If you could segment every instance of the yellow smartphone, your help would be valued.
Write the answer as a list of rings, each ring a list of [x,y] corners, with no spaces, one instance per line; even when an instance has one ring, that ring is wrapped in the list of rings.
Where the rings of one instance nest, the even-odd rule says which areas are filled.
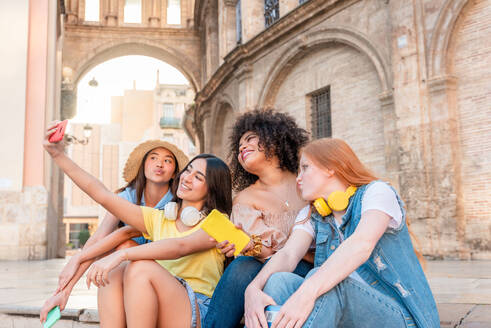
[[[210,213],[204,220],[201,228],[217,241],[217,242],[221,242],[227,240],[235,245],[235,250],[234,255],[236,256],[240,254],[240,253],[249,242],[250,241],[250,237],[240,229],[236,228],[234,224],[223,214],[214,208]]]

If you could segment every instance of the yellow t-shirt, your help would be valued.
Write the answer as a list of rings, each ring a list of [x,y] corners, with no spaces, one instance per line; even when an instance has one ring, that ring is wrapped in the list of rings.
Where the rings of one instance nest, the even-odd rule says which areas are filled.
[[[224,256],[217,248],[212,248],[207,250],[188,255],[174,260],[158,260],[157,262],[172,274],[185,280],[195,292],[198,292],[211,297],[216,286],[223,272],[224,266]],[[145,238],[155,241],[170,238],[177,238],[187,236],[200,229],[202,221],[191,229],[183,232],[179,232],[174,221],[166,219],[164,215],[164,211],[148,207],[142,206],[144,220],[148,235],[144,234]]]

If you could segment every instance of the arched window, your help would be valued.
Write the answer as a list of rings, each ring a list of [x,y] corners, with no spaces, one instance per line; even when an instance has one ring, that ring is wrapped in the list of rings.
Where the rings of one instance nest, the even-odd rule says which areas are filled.
[[[142,1],[140,0],[125,0],[124,11],[124,22],[127,23],[135,23],[139,24],[142,23]]]
[[[168,0],[167,3],[167,24],[172,25],[180,25],[181,23],[181,4],[180,0]]]
[[[85,0],[85,21],[92,22],[99,22],[100,18],[100,1],[98,0]]]

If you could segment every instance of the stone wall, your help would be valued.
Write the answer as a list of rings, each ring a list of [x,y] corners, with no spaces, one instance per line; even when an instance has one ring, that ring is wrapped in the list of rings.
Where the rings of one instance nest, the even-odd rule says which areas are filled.
[[[38,260],[46,258],[47,237],[46,236],[47,220],[48,194],[44,187],[25,187],[23,192],[7,191],[0,191],[0,229],[2,232],[0,235],[0,260]]]
[[[202,129],[202,150],[219,152],[216,140],[221,122],[218,114],[225,102],[235,114],[258,106],[273,105],[297,118],[299,124],[311,130],[309,94],[329,85],[331,89],[333,136],[346,139],[365,162],[378,174],[388,178],[399,190],[406,203],[409,217],[423,253],[430,257],[472,259],[491,258],[490,246],[491,222],[490,162],[491,138],[490,57],[491,0],[384,1],[368,0],[351,1],[333,0],[329,1],[311,0],[293,9],[268,29],[262,30],[258,24],[251,26],[256,32],[224,57],[221,65],[198,93],[194,115],[198,130]],[[242,15],[254,15],[256,3],[242,1]],[[242,17],[243,25],[251,21],[251,17]],[[256,23],[264,18],[257,14]],[[241,31],[248,31],[249,27],[243,26]]]
[[[456,93],[458,113],[458,131],[460,138],[462,150],[462,188],[464,203],[465,223],[465,240],[473,252],[491,252],[491,151],[491,4],[490,0],[481,0],[472,2],[465,7],[458,19],[450,46],[451,61],[449,64],[451,72],[457,79]]]

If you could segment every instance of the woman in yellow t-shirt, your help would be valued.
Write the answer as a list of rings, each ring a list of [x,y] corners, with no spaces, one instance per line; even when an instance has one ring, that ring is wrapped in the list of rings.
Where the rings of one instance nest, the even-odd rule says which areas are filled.
[[[125,270],[124,285],[124,302],[128,327],[199,327],[206,312],[210,297],[223,271],[223,255],[215,248],[216,242],[200,228],[202,218],[214,208],[229,215],[232,207],[231,194],[231,180],[229,168],[223,161],[212,155],[204,154],[196,156],[177,176],[172,187],[174,202],[163,211],[151,208],[138,206],[112,193],[98,180],[75,164],[63,151],[63,146],[58,143],[49,143],[48,138],[53,131],[56,125],[52,124],[47,131],[43,145],[59,167],[86,193],[110,212],[132,227],[124,227],[125,231],[136,229],[155,242],[117,251],[94,263],[88,274],[88,285],[92,282],[98,286],[111,283],[111,270],[126,260],[132,261]],[[134,232],[127,233],[134,237]]]

